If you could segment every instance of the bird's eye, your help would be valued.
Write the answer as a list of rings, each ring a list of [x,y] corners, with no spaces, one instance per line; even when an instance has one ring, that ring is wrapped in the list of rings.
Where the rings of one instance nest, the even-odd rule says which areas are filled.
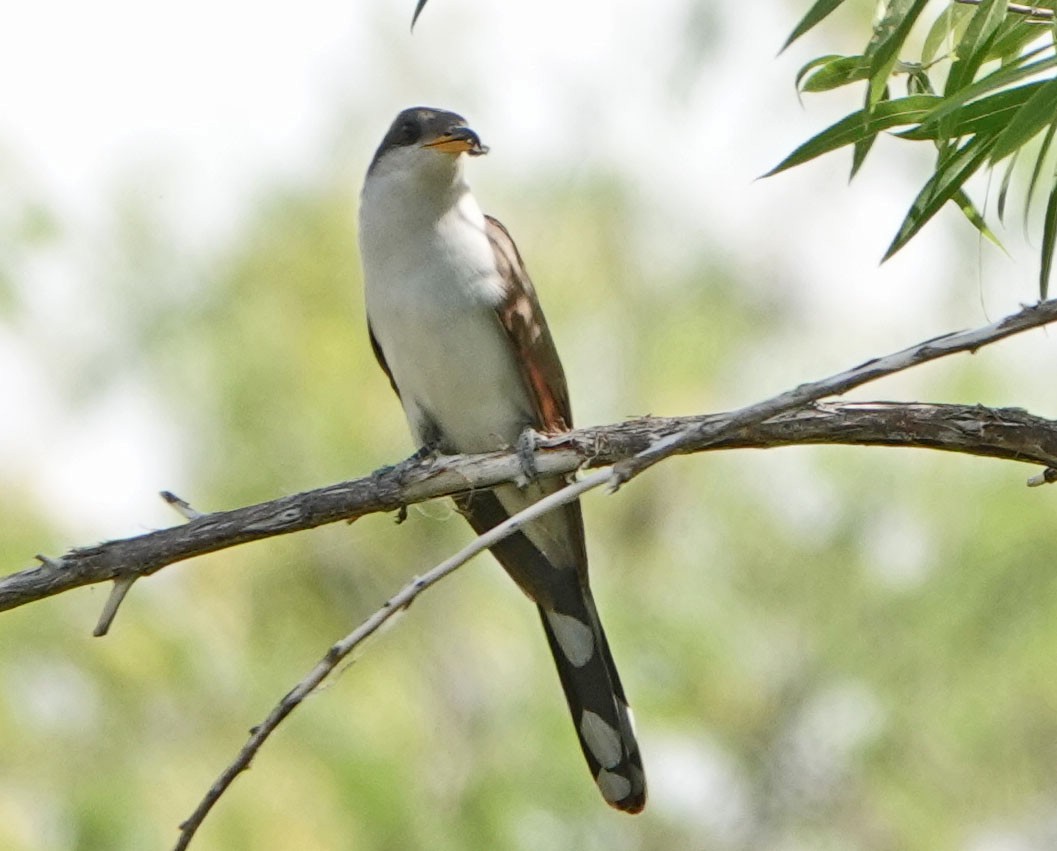
[[[403,122],[399,127],[398,136],[400,143],[405,145],[409,145],[417,142],[420,136],[420,130],[418,125],[415,121],[408,119]]]

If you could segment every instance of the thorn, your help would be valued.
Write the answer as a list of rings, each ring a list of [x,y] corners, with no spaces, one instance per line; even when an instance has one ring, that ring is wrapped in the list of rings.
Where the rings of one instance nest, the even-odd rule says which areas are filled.
[[[397,515],[394,521],[396,525],[402,525],[408,518],[408,509],[406,505],[401,504],[397,511]]]
[[[94,637],[101,637],[106,635],[121,604],[137,577],[122,577],[114,580],[114,584],[93,633]]]
[[[38,553],[34,557],[45,566],[53,570],[61,570],[65,568],[65,563],[62,558],[56,559]]]
[[[190,521],[204,516],[202,513],[194,509],[191,505],[168,490],[162,490],[159,495],[169,505],[186,520]]]

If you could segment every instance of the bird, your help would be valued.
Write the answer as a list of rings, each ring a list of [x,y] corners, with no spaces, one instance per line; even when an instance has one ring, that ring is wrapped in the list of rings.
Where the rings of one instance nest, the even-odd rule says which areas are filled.
[[[571,405],[564,371],[532,282],[513,239],[500,221],[483,213],[465,176],[467,160],[489,151],[461,115],[441,109],[414,106],[400,112],[387,130],[368,168],[360,199],[359,240],[368,328],[372,350],[401,403],[419,455],[477,453],[528,446],[525,480],[456,496],[456,506],[478,535],[568,483],[565,477],[539,478],[528,461],[535,440],[540,434],[557,435],[572,428]],[[646,806],[646,780],[630,710],[590,589],[582,512],[578,500],[533,521],[490,549],[511,578],[537,606],[584,757],[605,802],[620,810],[636,814]]]

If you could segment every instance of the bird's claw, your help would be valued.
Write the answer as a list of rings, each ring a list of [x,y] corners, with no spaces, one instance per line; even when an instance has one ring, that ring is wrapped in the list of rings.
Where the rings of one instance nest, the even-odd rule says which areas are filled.
[[[535,452],[542,436],[532,428],[526,428],[519,436],[517,444],[517,455],[521,471],[515,480],[515,484],[522,489],[538,480],[539,474],[535,459]]]

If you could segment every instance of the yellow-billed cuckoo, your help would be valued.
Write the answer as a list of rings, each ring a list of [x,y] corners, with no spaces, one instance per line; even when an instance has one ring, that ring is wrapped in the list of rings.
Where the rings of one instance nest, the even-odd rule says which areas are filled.
[[[462,117],[447,111],[419,107],[403,110],[389,128],[368,169],[361,200],[359,236],[365,280],[366,307],[372,347],[401,402],[414,438],[426,450],[450,453],[478,453],[519,445],[530,432],[559,433],[573,426],[565,376],[532,283],[510,234],[497,220],[483,214],[464,177],[465,159],[488,151]],[[645,778],[627,703],[590,590],[581,509],[576,502],[536,520],[492,548],[492,552],[521,589],[537,604],[584,755],[605,801],[624,811],[640,812],[646,800]],[[563,485],[560,478],[473,492],[457,500],[458,507],[479,534]]]

